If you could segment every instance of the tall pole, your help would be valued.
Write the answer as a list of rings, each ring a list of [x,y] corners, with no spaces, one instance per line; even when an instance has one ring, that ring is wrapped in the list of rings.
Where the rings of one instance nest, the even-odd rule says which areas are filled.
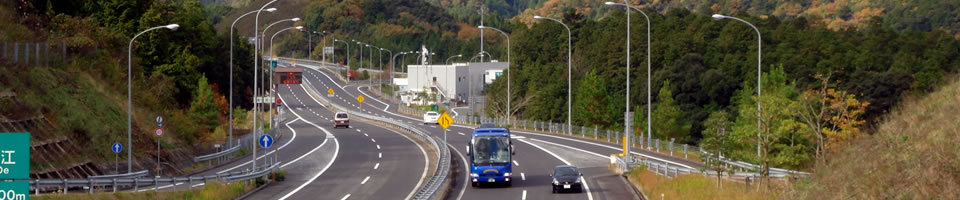
[[[512,116],[511,102],[512,98],[510,83],[510,76],[511,72],[510,67],[511,63],[510,58],[511,54],[510,51],[510,38],[508,34],[501,30],[496,28],[488,27],[484,26],[480,26],[481,29],[491,29],[503,34],[507,41],[507,53],[508,51],[507,58],[508,58],[507,63],[508,64],[507,69],[507,108],[505,114],[506,114],[508,119]],[[510,124],[511,120],[508,120],[508,124]]]
[[[761,50],[762,42],[761,34],[758,28],[752,24],[742,19],[730,16],[726,16],[718,14],[715,14],[711,17],[716,20],[727,19],[733,19],[744,23],[748,25],[755,30],[757,34],[758,48],[757,55],[758,59],[757,72],[757,93],[758,97],[757,104],[757,128],[758,126],[757,133],[758,140],[757,145],[757,155],[759,159],[761,156],[761,149],[760,136],[762,128],[761,125],[762,121],[761,114],[761,106],[760,102],[761,92],[761,63],[762,63],[761,59],[762,49]]]
[[[568,108],[567,133],[572,135],[572,74],[572,60],[571,62],[572,54],[572,42],[571,44],[572,33],[567,25],[561,21],[557,19],[547,17],[535,16],[534,18],[538,20],[547,19],[558,23],[562,25],[566,28],[568,35],[568,100],[567,105],[568,103]]]
[[[252,151],[252,167],[251,174],[256,168],[256,157],[257,147],[256,149],[257,141],[257,131],[260,129],[257,125],[257,109],[259,107],[255,100],[254,106],[253,121],[253,138],[251,139],[252,145],[251,147]],[[255,38],[258,38],[256,42],[257,45],[260,45],[262,39],[259,39],[259,16],[262,11],[269,5],[276,2],[278,0],[273,0],[263,5],[260,9],[259,9],[255,18],[255,26],[254,34]],[[254,98],[258,97],[256,92],[257,90],[257,73],[259,73],[259,69],[257,64],[259,59],[262,59],[259,54],[259,51],[255,50],[254,69]],[[254,49],[259,49],[258,47]]]
[[[321,65],[325,65],[325,60],[326,62],[325,55],[325,47],[326,49],[325,41],[326,31],[322,31],[321,33],[322,39],[322,48],[321,52],[322,56]]]
[[[627,113],[629,113],[630,105],[629,107],[630,77],[630,58],[629,60],[630,52],[630,38],[629,40],[630,32],[630,14],[629,9],[632,9],[642,14],[645,18],[647,22],[647,65],[648,63],[647,72],[647,138],[647,142],[652,141],[652,131],[651,104],[651,61],[651,37],[650,30],[651,23],[647,14],[641,10],[626,3],[620,3],[606,2],[605,5],[619,5],[624,6],[628,9],[626,13],[627,15],[627,37],[628,35],[627,44],[627,66],[628,70],[627,77]],[[629,134],[629,128],[626,131],[628,137],[633,136]],[[629,121],[626,121],[627,127],[629,127]],[[650,149],[651,147],[648,143],[647,148]],[[642,141],[640,146],[643,146]],[[629,152],[629,145],[628,150]]]
[[[150,31],[155,30],[161,28],[166,28],[174,31],[180,26],[176,24],[169,24],[169,25],[153,27],[143,31],[135,35],[130,41],[128,47],[128,107],[128,159],[128,169],[127,173],[132,173],[132,113],[132,75],[133,77],[132,68],[132,46],[135,39],[141,35]]]
[[[277,98],[275,92],[275,86],[273,81],[274,73],[274,68],[270,67],[268,71],[269,79],[270,83],[268,89],[268,96],[271,97]],[[273,41],[276,36],[280,33],[291,29],[295,29],[303,31],[303,26],[298,26],[296,27],[291,27],[280,30],[273,34],[270,41],[270,46],[271,54],[275,54],[274,51],[274,45]],[[271,103],[269,109],[270,107],[268,114],[268,118],[271,122],[269,128],[273,129],[276,123],[276,119],[274,117],[273,113],[276,106],[275,104]]]
[[[229,117],[228,121],[229,125],[227,147],[233,147],[232,141],[233,125],[233,66],[234,68],[233,59],[234,55],[233,50],[233,37],[234,27],[237,22],[242,18],[246,16],[258,12],[256,11],[251,11],[244,14],[237,18],[232,22],[230,30],[230,73],[229,71],[230,76],[229,80],[230,84],[229,95]],[[272,12],[276,11],[276,8],[269,8],[264,11]]]

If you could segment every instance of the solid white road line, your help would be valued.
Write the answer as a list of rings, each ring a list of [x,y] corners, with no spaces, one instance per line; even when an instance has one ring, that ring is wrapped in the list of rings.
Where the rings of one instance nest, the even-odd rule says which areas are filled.
[[[468,171],[469,171],[469,167],[466,159],[461,152],[451,145],[447,144],[450,148],[454,150],[461,159],[463,162],[463,167]],[[457,200],[461,200],[465,191],[467,187],[465,186],[467,185],[469,180],[470,180],[469,173],[464,173],[464,186],[459,193]]]
[[[306,186],[313,182],[315,180],[328,169],[333,163],[334,162],[329,162],[323,169],[307,181],[302,184],[289,193],[280,198],[280,200],[282,200],[286,199],[302,189]],[[336,147],[332,158],[335,160],[338,156],[339,152],[339,143],[337,139],[333,138],[334,143]],[[350,196],[349,195],[348,193],[348,195],[343,198],[345,199]]]
[[[378,168],[380,164],[381,163],[376,163],[376,164],[373,169],[375,170],[378,169]]]
[[[546,134],[526,132],[524,131],[510,131],[513,133],[520,133],[541,136],[548,137],[570,141],[582,143],[606,148],[616,150],[622,150],[619,148],[617,148],[586,141],[579,140],[556,136]],[[695,169],[695,168],[682,164],[666,160],[656,157],[651,156],[643,153],[638,153],[631,150],[631,154],[643,156],[652,159],[671,164],[683,167],[690,169]]]
[[[562,162],[567,165],[571,165],[571,163],[561,157],[550,151],[533,143],[526,141],[522,139],[518,139],[518,141],[526,143],[547,153],[554,157]],[[593,200],[593,197],[586,180],[585,179],[582,183],[584,188],[583,189],[587,192],[588,200]]]
[[[361,185],[365,184],[370,178],[370,176],[367,176],[361,183]]]
[[[370,95],[360,89],[362,87],[369,87],[367,86],[360,86],[358,87],[357,88],[358,92],[369,97],[377,102],[381,103],[381,104],[385,105],[383,111],[387,111],[390,106],[390,105],[385,103],[381,101],[376,98],[374,98]]]
[[[422,184],[427,174],[429,162],[426,152],[421,145],[405,135],[397,133],[399,135],[407,139],[418,146],[424,157],[424,169],[420,179],[417,184],[414,188],[408,195],[405,199],[411,199],[418,190]],[[313,95],[307,95],[318,104],[323,105]],[[324,73],[320,73],[325,76],[330,80],[334,80],[328,76]],[[301,88],[307,90],[306,86],[301,84]],[[382,153],[378,153],[378,158],[382,158]],[[339,87],[339,84],[334,81],[334,84],[337,84]],[[346,90],[343,91],[346,92]]]
[[[459,135],[466,135],[462,132],[458,132]]]

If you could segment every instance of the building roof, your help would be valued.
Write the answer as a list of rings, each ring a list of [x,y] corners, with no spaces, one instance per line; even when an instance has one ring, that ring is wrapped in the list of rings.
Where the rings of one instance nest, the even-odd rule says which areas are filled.
[[[303,72],[303,68],[295,67],[277,67],[275,70],[275,72]]]

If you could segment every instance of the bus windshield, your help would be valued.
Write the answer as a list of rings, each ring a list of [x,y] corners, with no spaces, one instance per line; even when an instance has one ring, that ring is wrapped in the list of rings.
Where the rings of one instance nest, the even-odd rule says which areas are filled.
[[[499,165],[508,164],[510,160],[510,146],[508,137],[502,136],[479,136],[474,138],[473,143],[473,163],[477,165]]]

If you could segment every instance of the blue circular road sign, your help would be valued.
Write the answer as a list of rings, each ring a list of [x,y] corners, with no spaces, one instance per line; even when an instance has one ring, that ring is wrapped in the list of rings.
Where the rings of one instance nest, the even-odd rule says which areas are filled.
[[[114,143],[111,148],[114,153],[118,153],[122,151],[123,148],[121,144],[119,143]]]
[[[261,147],[266,148],[270,148],[274,142],[272,137],[269,135],[262,135],[259,139],[259,143]]]

